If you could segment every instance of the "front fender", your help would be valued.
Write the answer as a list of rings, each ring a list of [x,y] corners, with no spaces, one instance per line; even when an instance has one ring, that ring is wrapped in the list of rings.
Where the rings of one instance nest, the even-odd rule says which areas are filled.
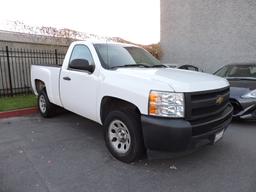
[[[104,97],[107,96],[117,98],[128,102],[131,103],[136,106],[139,110],[141,114],[146,115],[148,114],[148,104],[149,94],[151,90],[161,90],[170,91],[170,89],[169,85],[158,81],[143,80],[141,79],[132,78],[128,76],[121,75],[117,73],[113,73],[111,74],[107,74],[103,80],[100,86],[100,90],[98,96],[97,102],[98,116],[99,117],[98,122],[101,122],[100,115],[101,102]]]

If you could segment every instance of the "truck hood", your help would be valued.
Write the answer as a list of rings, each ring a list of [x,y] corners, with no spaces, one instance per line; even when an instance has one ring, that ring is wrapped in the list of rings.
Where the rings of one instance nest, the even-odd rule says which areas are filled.
[[[163,83],[167,83],[173,91],[178,92],[193,92],[218,89],[229,86],[229,84],[227,80],[223,78],[213,75],[204,73],[185,70],[168,68],[162,68],[158,69],[152,68],[120,68],[116,70],[123,75],[132,76],[135,82],[139,79],[149,80],[154,82],[155,81],[159,81]]]

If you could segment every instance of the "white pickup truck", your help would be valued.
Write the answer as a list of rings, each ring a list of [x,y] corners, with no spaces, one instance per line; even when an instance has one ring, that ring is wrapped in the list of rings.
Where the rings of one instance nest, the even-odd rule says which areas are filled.
[[[71,44],[66,55],[62,66],[46,65],[31,65],[31,78],[33,91],[38,97],[38,106],[42,117],[51,117],[54,113],[54,107],[59,106],[103,125],[106,145],[113,156],[124,162],[131,162],[139,158],[145,153],[146,149],[154,150],[178,151],[187,149],[201,139],[206,139],[213,143],[220,139],[232,119],[232,107],[229,102],[229,83],[224,79],[213,75],[190,71],[168,68],[143,49],[134,45],[115,43],[96,43],[84,41],[78,41]]]

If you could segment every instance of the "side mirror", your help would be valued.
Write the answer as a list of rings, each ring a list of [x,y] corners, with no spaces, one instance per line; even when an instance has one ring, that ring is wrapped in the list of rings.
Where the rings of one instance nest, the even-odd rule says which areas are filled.
[[[90,65],[88,61],[89,60],[83,59],[74,59],[74,61],[73,59],[69,65],[69,68],[74,69],[81,70],[90,71],[88,72],[93,73],[94,69],[95,69],[95,65]]]

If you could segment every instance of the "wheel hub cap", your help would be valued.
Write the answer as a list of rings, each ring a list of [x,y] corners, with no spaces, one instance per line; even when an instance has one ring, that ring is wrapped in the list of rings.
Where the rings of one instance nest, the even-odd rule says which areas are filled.
[[[41,112],[45,113],[46,111],[46,103],[45,98],[42,94],[39,99],[39,107],[41,111]]]
[[[109,140],[112,147],[116,152],[121,153],[125,153],[129,150],[130,146],[131,139],[129,131],[127,127],[122,121],[118,120],[114,120],[109,126],[109,130],[108,132],[109,136]]]

